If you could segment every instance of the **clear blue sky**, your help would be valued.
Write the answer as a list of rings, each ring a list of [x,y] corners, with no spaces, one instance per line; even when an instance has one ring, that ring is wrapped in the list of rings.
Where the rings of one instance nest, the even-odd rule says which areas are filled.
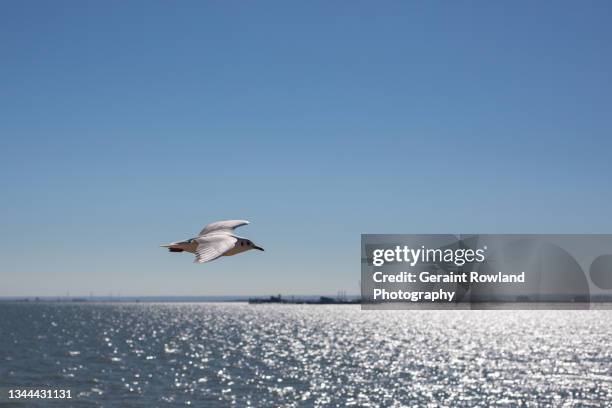
[[[0,7],[0,289],[0,296],[84,294],[191,295],[358,292],[360,233],[516,233],[611,232],[612,116],[612,4],[606,1],[478,2],[220,2],[3,1]],[[253,222],[239,232],[267,249],[194,266],[191,255],[168,253],[157,245],[193,236],[209,221],[239,218]]]

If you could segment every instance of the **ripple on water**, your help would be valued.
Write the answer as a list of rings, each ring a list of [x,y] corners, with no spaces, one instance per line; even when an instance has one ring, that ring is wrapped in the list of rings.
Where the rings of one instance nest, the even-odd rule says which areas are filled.
[[[563,403],[595,406],[612,399],[612,350],[609,346],[611,311],[363,311],[353,306],[327,306],[214,304],[0,304],[1,321],[0,352],[0,383],[18,386],[53,383],[56,388],[69,388],[80,399],[93,401],[173,405],[238,406],[400,406],[433,403],[451,406],[493,405],[512,406],[532,401],[541,405]]]

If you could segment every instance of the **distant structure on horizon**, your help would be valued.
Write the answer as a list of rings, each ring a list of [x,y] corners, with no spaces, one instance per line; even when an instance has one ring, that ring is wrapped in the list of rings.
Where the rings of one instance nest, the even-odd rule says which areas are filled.
[[[308,299],[292,297],[288,299],[281,296],[283,295],[271,296],[268,298],[249,298],[249,304],[361,304],[361,298],[352,299],[348,299],[345,292],[340,292],[338,297],[335,298],[331,297],[321,296],[317,299]]]

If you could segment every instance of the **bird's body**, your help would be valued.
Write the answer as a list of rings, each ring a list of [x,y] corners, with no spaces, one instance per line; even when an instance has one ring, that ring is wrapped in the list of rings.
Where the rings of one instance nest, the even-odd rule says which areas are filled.
[[[168,248],[170,252],[190,252],[196,255],[195,263],[202,263],[214,260],[221,256],[230,256],[253,249],[264,250],[248,239],[233,234],[233,230],[240,226],[249,224],[249,222],[244,220],[229,220],[216,222],[208,225],[200,232],[199,236],[183,241],[175,242],[160,246]]]

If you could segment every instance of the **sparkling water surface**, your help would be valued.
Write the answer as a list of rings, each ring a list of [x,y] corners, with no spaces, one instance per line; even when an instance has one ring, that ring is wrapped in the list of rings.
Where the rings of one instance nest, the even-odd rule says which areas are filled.
[[[359,306],[271,305],[250,305],[242,303],[129,303],[117,304],[91,303],[22,303],[0,302],[0,405],[6,402],[8,388],[70,389],[73,397],[70,401],[32,401],[14,406],[120,406],[124,407],[191,406],[203,407],[244,406],[268,407],[379,406],[574,406],[612,406],[612,310],[571,311],[362,311]]]

